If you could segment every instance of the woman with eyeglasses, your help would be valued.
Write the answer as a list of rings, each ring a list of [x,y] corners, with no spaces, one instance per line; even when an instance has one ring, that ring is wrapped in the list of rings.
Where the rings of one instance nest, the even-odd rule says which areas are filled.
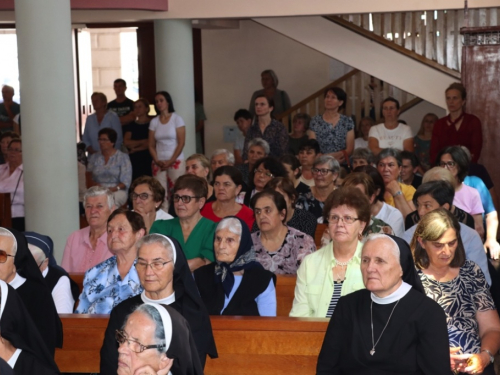
[[[243,202],[246,206],[250,206],[251,199],[255,194],[264,190],[266,184],[275,177],[287,177],[288,173],[283,164],[274,157],[269,156],[258,160],[255,165],[250,175],[250,183],[249,190],[245,194]]]
[[[324,221],[328,223],[328,230],[332,240],[329,244],[304,258],[297,272],[297,280],[295,290],[295,296],[290,316],[295,317],[314,317],[331,318],[340,297],[351,293],[364,287],[360,266],[362,245],[360,241],[366,226],[370,221],[370,203],[367,197],[359,189],[352,187],[340,187],[335,193],[330,195],[324,204]]]
[[[256,194],[252,199],[252,205],[259,230],[252,234],[252,239],[254,246],[257,261],[266,269],[276,274],[291,274],[295,275],[300,264],[306,255],[313,253],[316,249],[314,239],[310,236],[298,230],[286,225],[287,209],[287,205],[285,199],[282,194],[274,190],[268,189]]]
[[[130,199],[132,202],[134,212],[138,213],[143,217],[148,234],[153,224],[157,220],[168,220],[174,218],[169,214],[160,208],[165,196],[165,189],[158,180],[150,176],[142,176],[134,180],[130,188]]]
[[[337,160],[333,156],[323,155],[316,158],[313,164],[312,170],[315,185],[311,187],[311,191],[298,197],[296,207],[307,211],[313,214],[319,222],[322,222],[323,214],[323,210],[325,202],[331,193],[336,189],[335,182],[339,175],[340,170],[340,166]]]
[[[206,203],[200,213],[206,218],[216,223],[220,222],[224,218],[228,216],[235,216],[243,220],[250,229],[254,224],[254,218],[253,211],[245,205],[236,202],[241,191],[243,183],[243,177],[239,169],[233,166],[223,166],[216,169],[214,176],[214,193],[216,197],[215,201]]]
[[[21,139],[17,138],[13,138],[10,142],[7,149],[7,163],[0,165],[0,193],[10,193],[12,222],[12,227],[20,231],[25,231],[24,196],[24,183],[23,168],[22,145]]]
[[[236,217],[226,217],[217,226],[213,243],[216,257],[216,262],[197,269],[193,274],[201,297],[210,315],[274,316],[277,308],[275,283],[276,277],[273,273],[264,269],[261,264],[256,261],[254,248],[249,229],[243,221]]]
[[[213,239],[215,228],[214,222],[202,216],[201,211],[206,202],[208,191],[206,179],[189,174],[179,177],[175,183],[172,195],[175,212],[177,217],[170,220],[160,220],[155,222],[151,228],[150,233],[157,233],[169,236],[175,239],[180,243],[188,261],[191,272],[202,266],[214,262]]]

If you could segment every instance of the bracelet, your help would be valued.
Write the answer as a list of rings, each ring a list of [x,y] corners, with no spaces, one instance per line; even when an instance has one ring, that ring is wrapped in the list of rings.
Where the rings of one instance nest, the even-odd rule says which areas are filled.
[[[403,195],[402,191],[401,190],[399,191],[394,194],[393,193],[393,198],[397,197],[398,196]]]
[[[480,353],[485,352],[489,355],[490,361],[490,363],[494,363],[494,357],[491,352],[487,349],[482,349],[480,352]]]

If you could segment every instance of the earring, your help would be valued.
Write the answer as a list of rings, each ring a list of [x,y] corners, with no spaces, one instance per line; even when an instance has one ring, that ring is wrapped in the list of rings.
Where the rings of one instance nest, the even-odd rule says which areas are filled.
[[[358,240],[361,241],[363,237],[362,233],[359,233],[358,236]]]

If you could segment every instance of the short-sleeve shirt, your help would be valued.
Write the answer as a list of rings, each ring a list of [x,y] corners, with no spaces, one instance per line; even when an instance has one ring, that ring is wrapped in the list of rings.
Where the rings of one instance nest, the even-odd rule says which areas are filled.
[[[455,192],[455,196],[453,202],[454,205],[460,208],[471,215],[481,214],[485,213],[482,205],[480,196],[478,191],[475,189],[462,183],[461,188]]]
[[[341,114],[338,122],[333,128],[331,123],[326,122],[321,115],[313,117],[310,123],[310,130],[314,131],[315,135],[320,147],[320,152],[324,154],[336,152],[347,149],[347,133],[352,130],[354,130],[354,124],[351,118]]]
[[[184,120],[175,113],[172,113],[170,119],[166,124],[161,124],[159,115],[151,120],[149,130],[154,131],[155,133],[156,147],[157,155],[159,160],[169,160],[172,156],[177,146],[177,136],[176,129],[185,126]],[[183,152],[176,159],[184,160],[184,156]]]
[[[395,129],[387,129],[383,123],[378,125],[370,127],[369,137],[377,139],[379,143],[379,147],[383,149],[386,148],[394,148],[399,150],[403,150],[403,142],[408,139],[413,139],[411,128],[407,125],[400,123],[398,125]]]
[[[416,190],[413,186],[404,184],[403,183],[399,183],[400,188],[406,201],[412,201],[413,197],[414,194]],[[388,197],[386,194],[385,199],[385,203],[386,203],[391,206],[396,207],[394,202],[394,198],[392,196]]]
[[[134,110],[134,101],[128,98],[127,97],[123,102],[117,103],[116,99],[112,101],[107,104],[107,109],[112,111],[117,114],[118,118],[128,114]]]
[[[86,170],[93,173],[92,174],[94,181],[105,187],[113,187],[122,182],[126,187],[127,190],[130,186],[132,178],[132,168],[129,156],[121,151],[117,150],[110,158],[106,164],[105,159],[102,153],[98,152],[94,154],[89,158],[89,162]]]

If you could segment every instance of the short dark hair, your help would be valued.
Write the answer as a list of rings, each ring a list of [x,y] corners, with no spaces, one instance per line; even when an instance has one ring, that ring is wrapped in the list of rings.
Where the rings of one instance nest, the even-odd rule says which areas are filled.
[[[121,83],[125,85],[123,86],[127,86],[126,81],[124,79],[120,78],[114,80],[114,84]]]
[[[261,95],[257,95],[254,100],[256,100],[258,98],[265,98],[267,101],[269,106],[272,107],[273,107],[273,111],[275,106],[274,100],[273,98],[269,98],[265,95],[263,94]]]
[[[385,189],[385,185],[382,177],[376,168],[371,165],[362,165],[364,166],[359,166],[353,170],[355,171],[353,172],[363,172],[369,175],[374,183],[376,191],[377,190],[379,190],[379,194],[375,196],[376,201],[380,201],[384,202]]]
[[[132,183],[129,190],[130,194],[133,193],[136,187],[143,184],[148,185],[149,189],[153,192],[153,198],[154,202],[163,202],[165,195],[165,189],[157,179],[150,176],[145,175],[135,179]],[[156,209],[159,210],[160,206]]]
[[[107,97],[104,93],[100,92],[94,92],[93,94],[92,92],[91,99],[96,96],[100,98],[103,102],[107,103],[108,102]]]
[[[287,211],[286,202],[282,194],[274,190],[270,189],[266,189],[258,193],[253,196],[250,203],[250,207],[254,210],[255,209],[255,205],[260,198],[269,197],[277,207],[279,213],[281,213],[284,209],[285,213],[282,223],[284,224],[286,223]]]
[[[179,177],[176,181],[174,185],[173,192],[175,193],[180,190],[187,189],[191,190],[196,197],[203,198],[207,199],[208,191],[208,184],[205,178],[189,174],[186,174]]]
[[[328,222],[328,218],[331,210],[344,205],[355,210],[359,220],[369,224],[371,218],[370,203],[366,195],[364,194],[358,189],[354,187],[340,187],[332,192],[327,198],[324,205],[323,215],[324,222]]]
[[[265,189],[275,190],[279,188],[281,190],[287,195],[291,203],[291,207],[294,208],[298,197],[298,194],[291,180],[287,177],[276,177],[271,180],[265,185]]]
[[[402,151],[401,154],[401,159],[403,160],[408,159],[406,160],[410,160],[412,167],[415,168],[419,166],[420,164],[419,160],[415,153],[407,151]]]
[[[290,166],[292,170],[300,169],[300,164],[299,160],[298,159],[295,155],[289,154],[284,154],[286,155],[282,155],[278,160],[283,164],[286,164]],[[298,176],[293,176],[296,178],[300,177],[300,170]]]
[[[470,161],[466,152],[459,146],[450,146],[441,150],[438,154],[436,160],[436,166],[440,166],[440,161],[442,156],[449,153],[451,157],[456,164],[458,170],[457,177],[460,182],[463,182],[468,173]]]
[[[253,116],[250,111],[249,111],[246,109],[240,109],[236,111],[234,115],[234,121],[236,121],[240,118],[243,118],[247,120],[251,120],[253,117]]]
[[[257,160],[252,171],[251,170],[249,182],[252,188],[254,187],[254,182],[255,171],[262,165],[275,177],[287,177],[288,173],[282,163],[274,157],[268,156]]]
[[[356,148],[351,155],[351,160],[363,159],[364,161],[365,159],[368,164],[373,164],[375,159],[374,155],[369,148]]]
[[[310,125],[311,117],[309,114],[305,113],[298,113],[293,116],[292,123],[298,120],[300,120],[304,121],[305,130],[308,130]]]
[[[321,151],[320,146],[317,140],[315,139],[309,139],[302,143],[302,144],[299,149],[299,152],[305,150],[311,150],[315,151],[316,154],[319,154]]]
[[[342,88],[338,87],[331,87],[324,90],[324,97],[326,97],[329,92],[332,92],[336,96],[338,100],[343,102],[339,109],[344,109],[346,105],[346,101],[347,95],[345,91]]]
[[[434,200],[436,200],[441,207],[448,202],[450,208],[452,207],[455,194],[454,188],[449,182],[441,180],[436,180],[421,184],[417,189],[413,196],[413,201],[416,206],[419,197],[426,195],[430,195]]]
[[[465,264],[466,256],[460,232],[460,225],[456,217],[447,210],[443,208],[439,208],[428,213],[421,219],[417,226],[412,239],[410,243],[410,247],[414,256],[415,266],[420,269],[425,269],[429,267],[430,263],[429,257],[425,249],[418,243],[418,238],[420,238],[424,241],[436,241],[440,239],[446,230],[450,229],[454,229],[457,237],[457,248],[453,259],[450,264],[450,267],[460,267]]]
[[[461,95],[462,100],[465,100],[467,96],[467,94],[465,86],[463,84],[457,82],[450,84],[450,85],[445,91],[446,94],[448,91],[453,89],[459,91]]]
[[[140,229],[144,229],[147,235],[147,229],[143,217],[139,213],[129,210],[125,208],[119,208],[112,212],[107,221],[107,224],[117,216],[121,214],[125,216],[127,220],[130,224],[134,233],[137,233]]]
[[[8,147],[10,148],[13,143],[18,143],[22,145],[22,141],[20,137],[16,138],[14,138],[9,142]]]
[[[175,112],[174,105],[171,96],[168,92],[164,91],[159,91],[155,93],[155,97],[159,95],[161,95],[164,97],[168,104],[168,111],[171,113]],[[159,113],[158,109],[156,107],[156,103],[155,105],[155,109],[157,113]]]
[[[145,107],[149,109],[150,104],[148,100],[146,98],[142,97],[138,99],[134,102],[134,104],[138,102],[141,102]]]
[[[215,182],[216,177],[223,176],[221,175],[226,175],[231,178],[231,179],[236,186],[243,186],[243,176],[240,170],[237,168],[233,166],[226,165],[220,167],[215,170],[213,177],[213,181]]]
[[[399,111],[400,107],[400,104],[398,100],[392,97],[387,97],[386,100],[385,98],[381,104],[382,107],[385,103],[389,102],[392,102],[396,104],[396,107]]]
[[[4,138],[8,138],[9,137],[13,139],[18,139],[21,137],[18,134],[12,131],[5,131],[7,132],[0,133],[0,140],[1,142]]]
[[[365,191],[365,195],[370,199],[374,193],[375,194],[377,189],[376,188],[372,178],[366,173],[362,172],[353,172],[345,178],[341,186],[348,187],[355,187],[358,185],[362,185]]]
[[[381,160],[386,158],[388,157],[392,157],[396,160],[399,167],[403,166],[402,165],[401,151],[397,149],[393,148],[385,148],[378,154],[376,162],[378,164]]]
[[[98,132],[98,136],[105,135],[107,135],[111,143],[115,146],[117,139],[117,133],[114,129],[110,128],[103,128]]]

